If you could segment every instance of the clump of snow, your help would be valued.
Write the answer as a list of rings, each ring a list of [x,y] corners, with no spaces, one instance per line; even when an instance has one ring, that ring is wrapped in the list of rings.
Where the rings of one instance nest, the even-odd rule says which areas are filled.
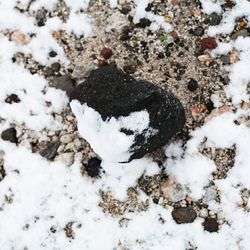
[[[135,136],[140,133],[149,126],[149,115],[147,111],[133,112],[129,116],[125,117],[120,117],[116,120],[113,116],[110,120],[103,121],[100,114],[96,111],[85,104],[81,105],[79,101],[73,100],[70,104],[72,111],[77,118],[78,128],[80,135],[88,141],[95,152],[100,155],[102,159],[113,162],[125,162],[129,160],[131,153],[128,151],[134,142]],[[133,131],[135,133],[132,135],[127,135],[119,130],[123,128],[128,129]]]
[[[210,14],[215,12],[216,13],[220,13],[222,11],[221,6],[222,1],[220,0],[202,0],[200,1],[202,5],[202,11],[207,14]]]

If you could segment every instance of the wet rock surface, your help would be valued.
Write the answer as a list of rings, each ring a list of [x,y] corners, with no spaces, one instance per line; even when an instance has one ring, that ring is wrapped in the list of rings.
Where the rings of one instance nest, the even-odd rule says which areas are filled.
[[[133,112],[146,110],[149,114],[150,121],[149,128],[145,129],[141,134],[135,136],[134,144],[131,146],[130,151],[131,155],[130,160],[144,156],[145,154],[163,146],[178,132],[181,131],[185,123],[185,114],[182,106],[178,99],[171,94],[166,92],[160,88],[146,81],[136,80],[131,76],[118,69],[112,65],[108,65],[92,72],[85,82],[77,86],[70,96],[70,100],[77,100],[82,104],[87,103],[88,106],[99,112],[104,121],[112,117],[128,116]],[[121,130],[123,133],[128,134],[127,130]],[[151,132],[153,128],[154,133]]]

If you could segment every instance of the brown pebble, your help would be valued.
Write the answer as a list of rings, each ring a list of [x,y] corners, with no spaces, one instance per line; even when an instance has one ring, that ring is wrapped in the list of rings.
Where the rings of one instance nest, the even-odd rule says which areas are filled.
[[[172,216],[176,223],[179,224],[191,223],[195,220],[197,216],[195,210],[191,207],[181,207],[179,208],[175,208],[172,212]]]
[[[112,50],[110,48],[104,47],[101,52],[101,56],[102,55],[104,59],[109,59],[113,54]]]
[[[216,219],[214,218],[207,218],[203,223],[204,230],[205,230],[209,232],[218,232],[219,228],[219,225]]]

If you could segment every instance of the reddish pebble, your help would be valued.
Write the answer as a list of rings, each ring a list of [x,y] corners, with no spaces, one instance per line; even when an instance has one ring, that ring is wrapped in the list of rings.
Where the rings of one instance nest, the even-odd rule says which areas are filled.
[[[104,47],[101,52],[101,56],[102,55],[104,59],[109,59],[113,54],[112,50],[110,48]]]
[[[215,38],[213,37],[207,37],[205,38],[204,38],[201,40],[201,44],[202,50],[211,50],[215,49],[218,45]]]

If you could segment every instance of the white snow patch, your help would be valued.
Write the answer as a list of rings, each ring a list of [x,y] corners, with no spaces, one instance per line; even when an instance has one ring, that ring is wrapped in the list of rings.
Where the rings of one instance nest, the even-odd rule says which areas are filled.
[[[147,111],[133,112],[127,117],[120,117],[116,120],[113,116],[110,120],[103,121],[100,114],[96,111],[85,104],[81,105],[78,100],[73,100],[70,104],[72,111],[77,118],[78,128],[80,135],[88,141],[95,152],[103,159],[107,161],[116,162],[124,162],[129,160],[131,154],[129,151],[130,146],[133,144],[136,134],[141,133],[144,129],[148,128],[149,122],[149,115]],[[119,131],[123,128],[128,129],[134,131],[134,135],[127,135]]]

